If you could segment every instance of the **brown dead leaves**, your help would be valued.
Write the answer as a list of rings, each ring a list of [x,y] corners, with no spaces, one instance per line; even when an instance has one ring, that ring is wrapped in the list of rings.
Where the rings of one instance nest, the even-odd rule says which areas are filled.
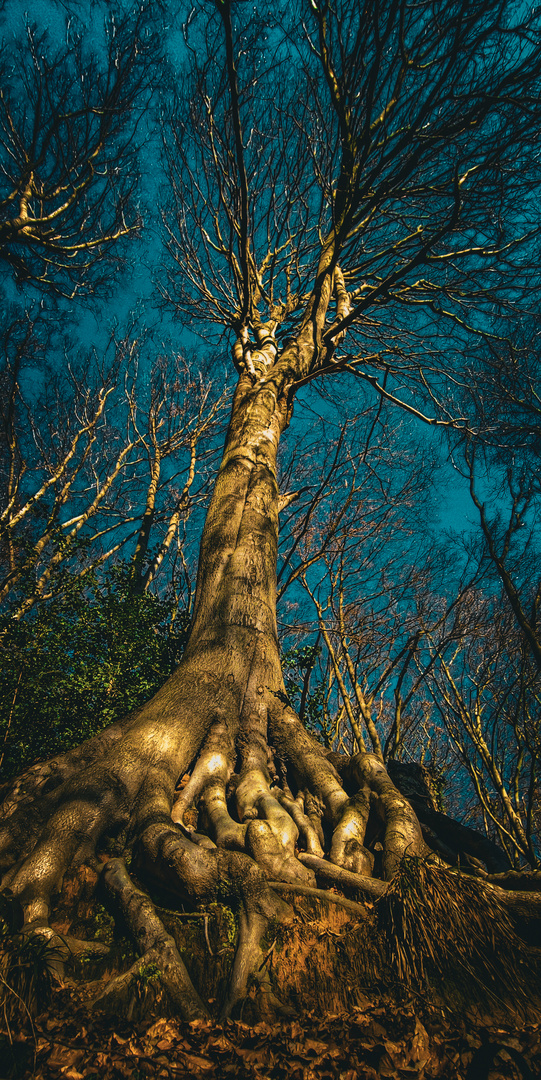
[[[185,1022],[162,1018],[138,1028],[124,1024],[112,1030],[110,1023],[97,1017],[89,1026],[78,1009],[40,1017],[35,1023],[35,1040],[30,1030],[25,1034],[32,1047],[25,1066],[5,1075],[12,1080],[99,1080],[143,1080],[146,1076],[169,1080],[364,1080],[502,1080],[541,1075],[541,1036],[539,1024],[493,1026],[490,1022],[458,1021],[412,998],[398,1001],[376,995],[363,999],[348,1015],[306,1018],[250,1025],[240,1022]]]

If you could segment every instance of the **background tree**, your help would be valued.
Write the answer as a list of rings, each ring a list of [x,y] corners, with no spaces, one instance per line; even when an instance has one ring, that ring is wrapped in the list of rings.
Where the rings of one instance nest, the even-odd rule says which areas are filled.
[[[300,516],[296,523],[297,539],[284,559],[284,567],[298,560],[290,575],[300,577],[314,607],[307,612],[296,597],[282,608],[284,629],[299,644],[285,653],[287,693],[312,729],[333,749],[349,753],[368,744],[396,778],[406,762],[421,762],[430,777],[439,810],[471,823],[492,842],[496,837],[514,864],[537,864],[539,836],[537,816],[539,767],[535,729],[539,691],[536,665],[500,585],[481,529],[470,533],[466,552],[448,538],[445,552],[432,533],[423,541],[423,524],[431,512],[424,470],[410,473],[416,457],[412,446],[412,462],[405,456],[403,432],[394,433],[402,458],[393,455],[389,439],[363,456],[350,450],[347,499],[340,492],[341,472],[336,470],[338,504],[316,525]],[[443,825],[446,858],[452,857],[452,827],[420,811],[422,829],[434,843],[434,825]],[[531,582],[532,564],[521,547],[514,562]],[[305,496],[308,518],[313,503]]]
[[[536,735],[539,694],[537,674],[522,637],[516,630],[500,594],[491,597],[472,590],[455,610],[452,634],[440,644],[429,632],[427,643],[433,659],[427,684],[434,703],[434,711],[449,738],[453,757],[461,763],[460,777],[466,772],[470,781],[467,788],[462,779],[460,798],[462,814],[477,824],[481,818],[486,835],[496,839],[516,868],[526,863],[536,867],[539,862],[539,741]],[[439,749],[435,738],[432,754],[437,757]]]
[[[239,909],[239,934],[224,1014],[267,978],[265,934],[271,922],[286,926],[293,913],[280,897],[331,880],[354,887],[363,897],[383,896],[389,926],[396,928],[392,881],[410,857],[427,852],[418,817],[391,780],[378,753],[332,754],[302,726],[285,693],[277,636],[276,589],[279,500],[277,446],[306,385],[326,374],[342,378],[341,394],[359,377],[384,398],[430,424],[468,426],[453,392],[462,345],[494,308],[512,274],[514,304],[532,287],[536,262],[527,218],[533,211],[536,178],[531,167],[539,137],[539,15],[510,12],[507,5],[483,0],[353,5],[311,2],[299,14],[286,6],[249,12],[227,2],[195,8],[186,31],[186,75],[182,98],[169,111],[172,132],[165,142],[174,201],[163,209],[174,263],[163,293],[194,319],[205,319],[230,338],[237,381],[223,455],[203,531],[196,594],[186,649],[177,670],[149,702],[75,750],[29,771],[8,793],[2,841],[3,883],[24,914],[25,927],[47,935],[54,894],[68,868],[84,861],[98,868],[105,837],[124,831],[133,872],[150,887],[195,904],[226,895]],[[116,1008],[134,993],[144,964],[157,964],[164,989],[187,1018],[208,1013],[169,934],[119,858],[108,858],[102,871],[104,884],[116,898],[144,957],[108,987],[101,999]],[[517,986],[513,955],[528,972],[527,952],[512,926],[539,917],[539,894],[519,897],[489,879],[468,885],[416,863],[407,885],[431,875],[436,895],[448,896],[451,886],[476,915],[478,929],[458,956],[475,955],[489,981],[485,956]],[[520,221],[511,208],[524,206]]]
[[[207,464],[217,452],[213,441],[222,419],[225,391],[215,391],[201,368],[195,377],[182,355],[152,363],[150,343],[143,347],[129,331],[122,341],[112,335],[102,359],[92,352],[84,358],[67,356],[63,371],[47,365],[47,352],[55,351],[43,320],[36,325],[26,318],[9,321],[4,338],[3,376],[6,388],[3,451],[3,508],[0,520],[0,534],[4,555],[4,575],[0,588],[0,599],[9,603],[10,619],[20,619],[37,603],[61,593],[66,576],[83,576],[118,554],[132,563],[133,590],[145,592],[169,553],[180,528],[206,496]],[[37,384],[31,375],[42,364]],[[174,473],[168,466],[174,453]]]

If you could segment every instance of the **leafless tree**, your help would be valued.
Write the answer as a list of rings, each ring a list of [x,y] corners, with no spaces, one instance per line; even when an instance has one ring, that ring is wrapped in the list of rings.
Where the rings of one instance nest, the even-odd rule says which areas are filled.
[[[404,426],[382,425],[380,437],[367,444],[374,418],[371,412],[343,425],[333,445],[327,441],[324,468],[283,515],[283,553],[279,558],[280,622],[294,639],[300,633],[319,637],[319,656],[313,677],[327,682],[329,710],[324,727],[335,732],[332,747],[343,741],[365,751],[365,739],[382,762],[392,714],[400,712],[400,688],[418,640],[417,595],[430,584],[427,572],[428,546],[424,525],[431,512],[431,455],[426,453],[424,463],[413,440],[408,446]],[[307,608],[295,584],[300,582],[310,601]],[[342,723],[331,717],[338,713]]]
[[[277,637],[276,591],[279,497],[276,467],[278,443],[307,384],[322,377],[360,379],[388,403],[432,424],[470,429],[454,394],[460,341],[483,330],[486,317],[507,286],[516,302],[531,288],[534,269],[535,162],[541,121],[539,16],[492,0],[397,1],[331,5],[324,0],[267,9],[223,1],[195,6],[186,24],[184,57],[192,72],[183,76],[177,101],[164,114],[171,197],[162,210],[173,263],[161,290],[180,312],[230,338],[237,381],[222,460],[202,536],[194,611],[187,648],[178,670],[148,704],[77,750],[29,773],[9,792],[2,841],[4,882],[23,909],[26,925],[46,933],[54,893],[69,865],[92,858],[106,833],[128,827],[127,847],[141,876],[197,903],[226,890],[240,907],[240,931],[224,1015],[268,978],[264,937],[271,918],[285,924],[292,914],[279,893],[313,889],[321,881],[350,882],[364,896],[384,895],[405,856],[427,851],[418,817],[391,780],[377,752],[333,756],[303,727],[285,695]],[[142,962],[158,964],[164,986],[178,1009],[191,1019],[208,1013],[149,898],[142,899],[122,860],[109,858],[102,873],[106,886],[118,899],[145,958],[108,986],[101,1000],[118,1009],[134,991]],[[484,887],[522,918],[537,917],[540,896],[507,894],[500,881]],[[375,806],[381,818],[380,877],[371,876],[375,857],[369,846]],[[199,809],[199,833],[190,829],[194,805]]]
[[[496,840],[516,868],[528,863],[535,868],[539,865],[539,785],[540,771],[538,727],[539,685],[537,670],[524,640],[500,594],[491,595],[482,581],[477,588],[466,589],[447,619],[425,634],[423,647],[416,659],[419,672],[433,702],[431,717],[433,736],[432,752],[434,760],[444,753],[448,778],[447,795],[469,820],[481,826],[481,831]]]
[[[68,361],[63,374],[43,366],[38,386],[33,385],[27,369],[35,371],[50,345],[45,328],[27,318],[9,320],[4,334],[3,378],[6,391],[3,419],[3,491],[0,530],[3,568],[0,601],[6,603],[12,619],[22,619],[35,605],[62,593],[68,580],[85,575],[117,556],[132,564],[133,590],[144,593],[172,553],[184,563],[182,533],[193,511],[205,502],[216,449],[215,436],[223,414],[225,391],[216,393],[200,371],[194,376],[186,360],[178,355],[154,365],[142,352],[136,335],[128,333],[121,341],[112,336],[102,361],[94,354],[75,366]],[[174,455],[175,472],[167,468]]]

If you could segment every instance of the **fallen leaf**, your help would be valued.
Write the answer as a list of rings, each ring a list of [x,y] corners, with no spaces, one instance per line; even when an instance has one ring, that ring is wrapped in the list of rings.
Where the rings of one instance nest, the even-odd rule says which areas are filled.
[[[127,1052],[133,1056],[138,1057],[143,1055],[144,1051],[137,1043],[130,1039],[126,1048]]]
[[[192,1054],[183,1054],[184,1059],[189,1066],[195,1069],[198,1069],[202,1071],[214,1070],[214,1063],[207,1058]]]
[[[413,1062],[417,1062],[422,1069],[430,1058],[430,1039],[428,1034],[421,1021],[416,1017],[415,1031],[411,1041],[410,1058]]]
[[[161,1018],[148,1028],[145,1034],[150,1038],[163,1037],[169,1026],[167,1019]]]
[[[48,1067],[62,1071],[67,1068],[74,1067],[80,1062],[83,1056],[83,1051],[56,1045],[53,1049],[47,1060]]]
[[[222,1032],[219,1035],[209,1038],[207,1046],[220,1052],[229,1051],[233,1048],[233,1044],[229,1038]]]
[[[111,1037],[110,1044],[110,1048],[113,1049],[117,1046],[124,1046],[129,1040],[120,1036],[115,1032]]]
[[[305,1052],[311,1051],[315,1054],[321,1054],[327,1051],[327,1043],[312,1039],[306,1039],[304,1042],[304,1046]]]

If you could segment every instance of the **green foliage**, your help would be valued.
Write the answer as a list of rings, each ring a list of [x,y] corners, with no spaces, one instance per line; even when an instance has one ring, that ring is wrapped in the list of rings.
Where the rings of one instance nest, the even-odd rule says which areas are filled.
[[[311,678],[318,659],[321,653],[321,647],[310,645],[289,648],[282,656],[282,667],[287,695],[293,707],[299,711],[305,685],[309,687]],[[302,713],[302,720],[307,729],[321,738],[326,733],[326,695],[324,682],[320,681],[312,690],[308,689],[305,695],[304,706]]]
[[[113,916],[99,903],[95,905],[92,920],[92,924],[89,928],[89,936],[95,941],[108,944],[113,943],[115,922]]]
[[[238,925],[236,915],[232,908],[223,903],[219,904],[214,902],[208,905],[209,909],[214,915],[224,937],[221,943],[222,947],[229,948],[234,948],[237,940],[238,932]]]
[[[158,965],[153,962],[149,962],[140,966],[138,973],[138,977],[142,986],[146,986],[149,982],[156,982],[161,979],[162,973]]]
[[[10,776],[37,761],[70,749],[145,702],[160,686],[179,662],[187,636],[187,614],[177,612],[174,599],[132,594],[130,567],[121,562],[101,577],[94,573],[67,581],[61,597],[32,609],[26,618],[15,622],[7,612],[0,618],[0,750],[4,749],[3,775]]]
[[[139,967],[133,983],[128,1015],[136,1019],[169,1011],[166,1004],[166,996],[163,984],[163,975],[159,966],[151,961],[142,963]]]

